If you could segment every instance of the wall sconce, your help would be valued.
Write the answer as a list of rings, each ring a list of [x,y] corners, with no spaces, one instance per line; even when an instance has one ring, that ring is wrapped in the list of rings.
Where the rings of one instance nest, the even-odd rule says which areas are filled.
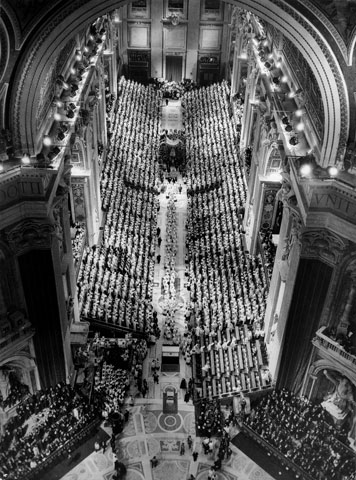
[[[329,166],[327,169],[328,172],[331,177],[336,177],[334,176],[338,175],[339,171],[337,167],[335,166]]]
[[[23,153],[21,160],[22,164],[26,165],[30,164],[30,155],[29,157],[28,153]]]
[[[52,140],[50,136],[49,135],[45,135],[43,138],[43,145],[47,147],[48,147],[52,145]]]

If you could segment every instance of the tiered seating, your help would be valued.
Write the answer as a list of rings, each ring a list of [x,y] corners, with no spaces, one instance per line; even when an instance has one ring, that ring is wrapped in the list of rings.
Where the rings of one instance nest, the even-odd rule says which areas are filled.
[[[355,468],[355,454],[342,442],[346,442],[347,432],[330,425],[325,421],[327,414],[320,405],[313,404],[304,397],[300,398],[285,390],[281,391],[274,391],[254,405],[250,416],[245,418],[246,425],[282,454],[306,472],[310,478],[316,478],[344,480],[350,480],[354,478]]]
[[[40,391],[30,396],[21,404],[17,408],[16,416],[12,417],[5,426],[4,433],[1,440],[0,453],[0,476],[9,480],[21,480],[28,477],[39,478],[38,472],[42,465],[68,442],[81,432],[83,428],[91,423],[97,414],[90,406],[86,400],[78,395],[69,385],[59,384],[44,391]]]
[[[152,308],[150,301],[152,297],[155,243],[158,202],[155,184],[158,177],[159,119],[161,96],[159,92],[122,78],[119,83],[119,92],[114,119],[110,132],[110,144],[101,180],[102,207],[106,214],[102,243],[96,248],[87,248],[84,253],[81,267],[78,277],[78,295],[82,316],[88,319],[96,319],[142,331],[146,329],[147,320],[150,330],[154,329]]]
[[[73,227],[71,230],[72,234],[72,245],[73,257],[75,266],[79,265],[83,251],[86,234],[86,229],[84,224],[82,223],[77,222]]]
[[[189,254],[189,278],[191,297],[191,310],[201,331],[196,337],[192,353],[201,353],[202,375],[207,385],[204,390],[211,395],[230,394],[239,390],[252,391],[267,385],[268,381],[261,380],[266,367],[262,353],[265,348],[263,341],[263,324],[267,286],[263,264],[261,257],[246,254],[241,229],[240,214],[246,199],[245,185],[236,146],[238,140],[234,120],[228,117],[228,85],[224,83],[185,94],[183,101],[185,109],[185,125],[187,136],[188,179],[187,183],[188,199],[187,243]]]

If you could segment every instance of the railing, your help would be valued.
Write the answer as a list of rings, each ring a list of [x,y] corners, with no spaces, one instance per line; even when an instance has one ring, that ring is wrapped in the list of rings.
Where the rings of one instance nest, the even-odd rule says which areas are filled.
[[[346,362],[352,365],[354,370],[356,367],[356,356],[352,355],[353,354],[347,352],[338,342],[334,341],[327,336],[323,333],[327,327],[323,326],[316,333],[316,335],[312,341],[313,345],[318,348],[323,348],[331,355],[335,358],[339,358],[344,363]]]
[[[120,325],[107,322],[98,320],[96,318],[88,317],[81,316],[81,321],[85,321],[89,322],[93,330],[96,327],[104,329],[108,329],[114,331],[133,334],[131,335],[134,337],[141,338],[145,336],[146,332],[144,331],[139,331],[126,327]]]
[[[9,335],[4,338],[0,338],[0,348],[3,348],[22,337],[29,335],[33,335],[35,331],[33,327],[30,325],[26,327],[9,334]]]
[[[42,462],[35,468],[31,471],[25,474],[22,478],[24,480],[35,480],[42,476],[49,468],[53,468],[53,465],[59,463],[65,459],[69,451],[73,452],[77,448],[92,434],[93,430],[97,429],[101,422],[101,418],[94,418],[89,424],[85,426],[80,430],[76,431],[72,438],[66,442],[58,449],[53,452]]]

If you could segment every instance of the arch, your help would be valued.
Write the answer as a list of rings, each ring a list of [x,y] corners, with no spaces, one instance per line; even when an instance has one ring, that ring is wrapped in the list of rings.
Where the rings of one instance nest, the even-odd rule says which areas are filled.
[[[310,367],[308,374],[310,376],[312,375],[317,377],[321,370],[332,370],[340,374],[348,379],[352,383],[355,388],[356,386],[356,376],[351,373],[353,372],[345,367],[344,369],[341,365],[336,367],[332,361],[325,359],[320,359],[313,363]]]
[[[10,41],[7,29],[5,24],[1,18],[0,19],[0,82],[3,78],[9,61],[10,51]]]
[[[14,46],[17,51],[21,48],[21,28],[17,17],[14,11],[10,5],[9,4],[7,0],[3,0],[1,3],[1,8],[5,13],[6,17],[8,21],[11,26],[15,44]]]
[[[321,92],[325,112],[324,137],[321,152],[321,166],[333,164],[343,155],[349,131],[348,100],[344,81],[334,55],[321,36],[312,28],[311,24],[294,9],[281,0],[230,0],[230,3],[250,11],[271,24],[279,30],[299,48],[314,72]],[[98,4],[96,0],[74,0],[53,13],[23,57],[18,73],[17,80],[12,91],[11,110],[15,113],[12,119],[12,130],[15,142],[15,147],[18,152],[27,151],[34,153],[34,147],[36,143],[35,112],[41,86],[44,80],[51,61],[59,52],[64,44],[82,28],[100,16],[128,2],[124,1],[105,0]]]
[[[0,368],[6,365],[10,365],[18,368],[27,370],[35,365],[34,360],[29,353],[25,352],[19,352],[18,354],[11,356],[0,362]]]

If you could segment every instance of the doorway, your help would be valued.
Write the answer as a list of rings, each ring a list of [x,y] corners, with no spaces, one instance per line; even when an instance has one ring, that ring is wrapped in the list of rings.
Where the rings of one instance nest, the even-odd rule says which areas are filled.
[[[183,58],[182,56],[174,55],[167,55],[166,58],[166,79],[170,82],[172,81],[179,82],[182,80]]]

